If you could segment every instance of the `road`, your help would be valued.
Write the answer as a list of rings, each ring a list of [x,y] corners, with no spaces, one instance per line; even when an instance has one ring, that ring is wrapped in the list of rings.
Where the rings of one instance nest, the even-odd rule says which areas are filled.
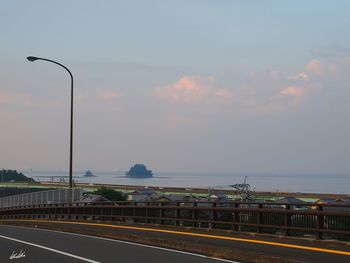
[[[115,240],[85,236],[83,235],[45,230],[11,226],[4,226],[0,225],[0,262],[47,262],[51,263],[60,262],[89,262],[93,263],[98,262],[123,262],[161,263],[184,262],[192,263],[196,262],[201,263],[217,263],[223,261],[199,255],[166,249]],[[10,259],[11,255],[16,255],[19,257]]]
[[[216,257],[220,255],[231,255],[227,257],[242,262],[276,262],[277,258],[285,262],[301,262],[346,263],[350,262],[350,244],[301,239],[280,239],[270,236],[254,236],[235,233],[226,233],[222,231],[208,231],[197,229],[184,229],[142,226],[85,222],[34,220],[16,220],[12,222],[35,228],[0,225],[0,262],[8,262],[12,252],[20,253],[21,248],[26,254],[26,258],[14,260],[10,262],[76,262],[84,260],[88,262],[156,262],[218,262],[220,261],[203,256],[186,253],[169,249],[159,248],[122,241],[127,240],[138,243],[153,244],[183,250],[191,251]],[[90,236],[45,230],[39,230],[38,228],[58,229],[64,231],[85,234]],[[50,257],[50,261],[45,261],[46,257]],[[100,237],[110,237],[114,240],[104,238]],[[30,242],[34,244],[24,243],[20,241]],[[45,248],[36,246],[34,245],[45,246]]]

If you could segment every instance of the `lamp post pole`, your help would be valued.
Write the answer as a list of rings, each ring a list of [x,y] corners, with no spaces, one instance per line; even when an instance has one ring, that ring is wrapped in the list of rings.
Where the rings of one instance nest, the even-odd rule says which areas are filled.
[[[58,65],[65,69],[69,74],[71,79],[71,99],[70,118],[70,150],[69,169],[69,187],[72,188],[73,186],[73,178],[72,174],[73,166],[73,76],[70,70],[65,66],[55,61],[48,59],[31,56],[29,56],[27,57],[28,61],[33,62],[37,60],[41,60],[53,63]]]

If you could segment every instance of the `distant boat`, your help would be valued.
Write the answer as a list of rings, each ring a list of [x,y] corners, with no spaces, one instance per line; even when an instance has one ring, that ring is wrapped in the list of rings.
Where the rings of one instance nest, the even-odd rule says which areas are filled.
[[[89,170],[85,172],[84,177],[94,177],[97,175],[95,175]]]
[[[147,170],[146,166],[143,164],[135,164],[133,167],[132,166],[128,172],[126,172],[126,177],[133,178],[150,178],[154,175],[153,174],[151,170]]]

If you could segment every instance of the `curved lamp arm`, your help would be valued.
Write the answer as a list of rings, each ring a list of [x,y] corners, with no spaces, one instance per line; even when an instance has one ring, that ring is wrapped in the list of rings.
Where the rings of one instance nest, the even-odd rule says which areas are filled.
[[[28,56],[27,59],[28,61],[33,62],[37,60],[41,60],[50,62],[58,65],[62,67],[69,73],[72,80],[73,82],[73,76],[71,72],[67,67],[60,63],[56,61],[44,58],[36,57],[32,56]]]

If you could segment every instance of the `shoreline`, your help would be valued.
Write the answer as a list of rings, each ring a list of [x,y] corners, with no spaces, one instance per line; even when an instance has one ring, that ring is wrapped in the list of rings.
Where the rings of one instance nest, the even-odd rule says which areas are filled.
[[[274,198],[291,197],[307,199],[319,199],[330,198],[334,199],[343,198],[349,198],[350,194],[324,193],[315,193],[293,192],[286,192],[252,191],[251,196],[258,198]],[[125,192],[129,192],[134,191],[141,188],[145,188],[145,186],[134,185],[109,184],[93,183],[75,183],[75,187],[79,187],[88,190],[94,190],[103,187],[105,187]],[[32,183],[10,182],[0,183],[0,187],[8,187],[27,188],[31,187],[36,188],[64,188],[68,187],[68,183],[50,182],[36,182]],[[194,194],[209,194],[209,189],[205,188],[195,188],[173,187],[146,186],[146,187],[154,190],[158,192],[167,193]],[[237,191],[233,190],[223,189],[210,189],[211,194],[222,193],[229,195],[238,195]]]

